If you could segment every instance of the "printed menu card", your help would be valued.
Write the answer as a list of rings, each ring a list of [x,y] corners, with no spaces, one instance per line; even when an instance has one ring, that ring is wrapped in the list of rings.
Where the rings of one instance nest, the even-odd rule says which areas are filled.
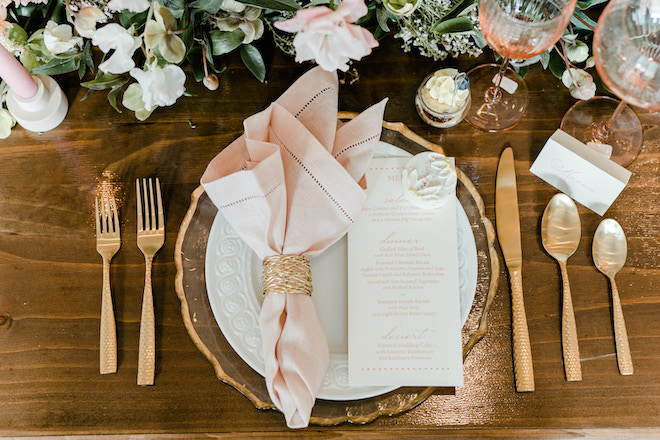
[[[452,196],[448,202],[436,209],[425,209],[413,206],[407,198],[402,182],[402,171],[409,158],[374,158],[366,172],[368,198],[358,219],[348,233],[348,356],[349,384],[353,386],[371,385],[420,386],[461,386],[463,382],[456,218],[456,197]]]

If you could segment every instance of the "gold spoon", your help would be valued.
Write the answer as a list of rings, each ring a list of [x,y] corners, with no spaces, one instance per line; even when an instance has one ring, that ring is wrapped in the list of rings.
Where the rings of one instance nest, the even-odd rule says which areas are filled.
[[[625,235],[619,223],[612,219],[605,219],[599,225],[595,233],[592,250],[594,262],[597,268],[610,279],[612,294],[614,330],[619,371],[623,375],[633,375],[633,367],[627,334],[624,318],[615,278],[616,273],[623,267],[627,256],[627,244]]]
[[[562,329],[562,346],[566,380],[571,381],[580,381],[582,377],[578,342],[575,319],[566,264],[567,260],[577,249],[581,235],[581,225],[577,207],[571,198],[564,194],[557,194],[550,201],[544,211],[541,224],[541,235],[544,248],[558,263],[560,268],[563,282]]]

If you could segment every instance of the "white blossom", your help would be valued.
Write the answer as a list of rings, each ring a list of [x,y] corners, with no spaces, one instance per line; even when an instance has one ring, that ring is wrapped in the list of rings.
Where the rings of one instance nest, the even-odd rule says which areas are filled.
[[[11,114],[5,108],[0,108],[0,139],[8,138],[11,132],[11,128],[15,125],[15,120]]]
[[[104,12],[98,8],[94,7],[84,7],[79,11],[74,13],[74,26],[79,35],[88,38],[92,38],[96,31],[96,25],[100,22],[105,22],[107,18]]]
[[[67,24],[58,24],[50,19],[44,29],[44,43],[47,49],[52,53],[56,55],[66,52],[76,46],[82,46],[83,42],[82,38],[77,36],[73,36],[73,34],[71,26]]]
[[[565,70],[562,76],[562,83],[568,88],[570,93],[574,98],[584,100],[589,100],[595,95],[596,89],[596,85],[591,74],[581,69],[570,68],[570,69]]]
[[[561,38],[565,41],[565,52],[567,57],[571,62],[578,63],[584,62],[589,56],[589,48],[587,44],[577,39],[577,35],[571,34],[567,35]]]
[[[186,76],[183,70],[176,65],[171,64],[161,67],[154,64],[145,70],[134,68],[130,71],[130,75],[134,77],[138,82],[142,89],[142,98],[147,109],[156,106],[168,106],[173,105],[176,101],[185,91],[184,85]]]
[[[132,57],[134,52],[141,45],[141,39],[133,36],[132,27],[128,30],[115,23],[110,23],[97,30],[92,40],[93,44],[99,47],[100,50],[106,53],[113,49],[115,53],[98,66],[103,72],[119,74],[127,72],[136,66]]]
[[[126,9],[131,12],[138,13],[146,11],[149,7],[149,2],[146,0],[110,0],[107,5],[109,10],[118,12]]]

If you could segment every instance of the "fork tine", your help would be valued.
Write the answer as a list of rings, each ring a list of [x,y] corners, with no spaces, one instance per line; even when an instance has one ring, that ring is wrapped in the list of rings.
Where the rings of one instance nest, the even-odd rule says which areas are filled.
[[[158,176],[156,179],[156,184],[157,208],[158,212],[157,216],[159,222],[158,229],[164,229],[164,216],[162,202],[160,184]]]
[[[144,228],[143,221],[142,208],[141,193],[140,180],[136,178],[136,184],[137,218],[137,227],[139,231],[143,230]]]
[[[149,189],[150,201],[149,206],[151,217],[150,226],[150,230],[153,230],[157,228],[157,215],[155,203],[153,184],[153,179],[149,178],[148,185],[149,185]]]
[[[101,228],[101,224],[99,208],[99,201],[97,196],[95,199],[95,211],[96,227],[97,235],[101,233],[102,232]]]
[[[144,230],[151,230],[151,219],[149,207],[149,196],[148,187],[149,183],[146,178],[143,178],[142,186],[143,190],[144,204],[144,221],[145,225]]]
[[[113,233],[118,233],[119,229],[119,222],[117,208],[115,199],[113,196],[112,201],[112,206],[113,226]]]
[[[109,229],[108,228],[108,224],[109,210],[108,201],[106,196],[102,196],[101,202],[102,204],[102,229],[104,233],[107,233]]]

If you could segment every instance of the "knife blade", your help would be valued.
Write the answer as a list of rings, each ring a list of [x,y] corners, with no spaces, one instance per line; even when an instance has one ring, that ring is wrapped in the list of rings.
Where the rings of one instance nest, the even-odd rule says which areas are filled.
[[[524,304],[522,282],[522,255],[520,225],[516,180],[513,151],[511,147],[507,147],[502,153],[499,161],[496,180],[495,205],[497,234],[510,277],[512,312],[512,333],[515,383],[517,392],[527,392],[534,391],[535,387],[531,347]]]

